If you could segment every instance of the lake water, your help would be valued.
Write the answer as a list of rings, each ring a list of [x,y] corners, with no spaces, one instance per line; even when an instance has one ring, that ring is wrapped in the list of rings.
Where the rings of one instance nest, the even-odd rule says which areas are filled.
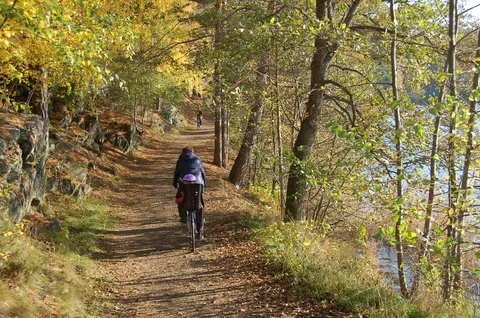
[[[400,292],[400,289],[398,281],[398,272],[397,259],[395,247],[386,243],[384,244],[380,244],[376,246],[377,252],[377,259],[379,266],[378,272],[382,274],[385,282],[386,282]],[[480,306],[480,278],[468,273],[465,276],[465,282],[467,285],[467,292],[466,297],[477,302]],[[413,259],[405,253],[404,260],[406,264],[405,267],[405,273],[408,286],[411,287],[413,280],[412,269]],[[480,262],[477,262],[477,266],[480,267]]]

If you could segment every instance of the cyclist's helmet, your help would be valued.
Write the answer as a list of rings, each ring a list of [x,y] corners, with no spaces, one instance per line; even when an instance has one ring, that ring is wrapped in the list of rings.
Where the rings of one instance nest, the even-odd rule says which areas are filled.
[[[192,174],[186,174],[183,178],[182,177],[183,181],[189,182],[193,182],[196,181],[196,177]]]

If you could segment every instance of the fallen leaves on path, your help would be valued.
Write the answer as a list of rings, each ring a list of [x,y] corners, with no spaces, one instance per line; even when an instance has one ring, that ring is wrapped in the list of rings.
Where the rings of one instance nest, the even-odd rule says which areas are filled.
[[[163,140],[150,134],[135,158],[127,158],[117,163],[123,174],[124,182],[120,188],[108,193],[109,199],[115,209],[122,212],[123,222],[104,236],[101,243],[106,252],[99,257],[112,275],[115,286],[111,291],[114,306],[106,317],[344,317],[349,316],[338,311],[335,306],[316,300],[305,298],[294,291],[282,275],[277,275],[273,268],[267,265],[259,247],[249,239],[248,229],[240,225],[237,216],[242,213],[252,213],[261,208],[242,196],[234,186],[223,180],[226,171],[211,164],[213,128],[207,125],[201,130],[188,130],[173,139]],[[207,174],[208,186],[205,193],[206,211],[206,242],[202,242],[197,253],[190,253],[186,226],[178,222],[178,215],[174,201],[175,192],[171,184],[174,166],[182,147],[191,143],[204,162]]]

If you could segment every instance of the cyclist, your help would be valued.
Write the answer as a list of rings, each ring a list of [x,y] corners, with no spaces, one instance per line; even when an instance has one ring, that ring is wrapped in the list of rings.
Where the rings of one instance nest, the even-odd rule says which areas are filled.
[[[199,110],[197,114],[197,128],[201,128],[202,127],[202,123],[203,115],[202,111]]]
[[[201,190],[201,199],[202,207],[204,206],[203,197],[203,191],[206,184],[206,177],[202,162],[200,158],[194,154],[193,148],[186,146],[188,147],[183,148],[181,153],[177,161],[173,181],[173,185],[177,190],[176,199],[183,197],[184,186],[182,179],[185,175],[190,174],[194,175],[196,179],[195,183],[202,185]],[[204,236],[204,224],[203,207],[197,214],[197,220],[199,220],[198,237],[203,240]],[[179,214],[181,222],[186,223],[186,215],[181,203],[179,202],[178,206]]]

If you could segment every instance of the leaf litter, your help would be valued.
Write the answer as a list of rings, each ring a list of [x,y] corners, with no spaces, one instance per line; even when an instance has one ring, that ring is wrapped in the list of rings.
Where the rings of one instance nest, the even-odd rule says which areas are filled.
[[[354,317],[343,312],[335,305],[306,297],[295,290],[281,273],[271,265],[266,264],[264,255],[258,245],[249,239],[249,230],[240,224],[238,216],[262,209],[226,181],[228,171],[213,165],[213,126],[207,123],[202,130],[185,130],[175,137],[163,138],[153,133],[144,134],[144,144],[133,159],[110,148],[106,155],[115,162],[123,178],[123,183],[116,189],[104,190],[100,195],[108,199],[122,218],[120,225],[103,235],[100,243],[104,250],[98,257],[110,273],[114,285],[109,296],[114,305],[104,317]],[[207,241],[201,242],[197,253],[190,253],[186,225],[179,223],[175,201],[175,189],[171,186],[174,167],[179,154],[185,145],[193,145],[194,150],[203,160],[207,176],[207,187],[205,191],[206,218],[205,227]]]

